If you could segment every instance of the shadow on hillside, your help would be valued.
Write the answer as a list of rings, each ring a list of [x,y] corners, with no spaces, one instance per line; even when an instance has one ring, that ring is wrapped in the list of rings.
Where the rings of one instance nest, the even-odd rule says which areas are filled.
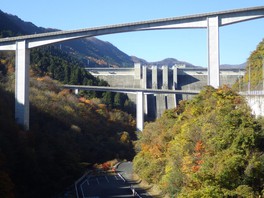
[[[127,154],[129,159],[135,155],[130,145],[121,144],[119,139],[115,136],[121,124],[113,122],[109,123],[105,120],[104,124],[99,123],[83,123],[87,125],[86,129],[92,128],[92,131],[79,131],[72,128],[72,124],[70,116],[67,123],[52,115],[52,109],[46,112],[41,111],[38,107],[30,104],[30,131],[25,131],[15,123],[15,102],[14,93],[6,91],[0,86],[0,143],[1,147],[0,152],[0,158],[3,154],[5,161],[5,167],[8,167],[8,173],[10,173],[10,178],[14,185],[14,191],[22,197],[32,198],[35,197],[50,197],[62,191],[67,187],[73,184],[76,179],[81,175],[86,168],[82,164],[87,164],[103,162],[121,156],[125,158]],[[64,117],[70,115],[60,115]],[[95,129],[100,127],[100,131]]]

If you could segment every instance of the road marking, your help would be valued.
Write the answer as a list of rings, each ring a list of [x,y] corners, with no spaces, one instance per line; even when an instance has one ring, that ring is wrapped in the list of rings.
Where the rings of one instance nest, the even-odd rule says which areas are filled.
[[[88,178],[87,181],[88,187],[90,185],[89,180]]]
[[[110,183],[108,178],[107,177],[106,175],[105,178],[106,179],[108,183]]]
[[[125,183],[126,181],[123,176],[119,173],[118,174],[118,175]]]
[[[84,182],[82,182],[80,186],[83,198],[84,196],[85,198],[84,194],[83,189],[83,184],[88,180],[84,180]]]

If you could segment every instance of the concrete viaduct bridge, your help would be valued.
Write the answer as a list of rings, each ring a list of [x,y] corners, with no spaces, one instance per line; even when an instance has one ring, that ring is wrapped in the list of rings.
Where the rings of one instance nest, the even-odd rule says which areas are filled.
[[[81,90],[105,91],[114,92],[127,93],[132,94],[136,94],[136,124],[137,130],[141,131],[143,130],[144,122],[144,113],[146,105],[146,100],[144,96],[148,95],[149,94],[168,94],[172,95],[179,94],[183,94],[194,95],[199,93],[199,91],[181,90],[156,89],[138,88],[134,88],[114,87],[92,86],[72,85],[64,85],[63,87],[68,89]]]
[[[208,32],[208,85],[218,88],[219,84],[219,27],[236,23],[260,18],[264,18],[264,6],[260,6],[258,7],[247,8],[241,9],[208,13],[177,17],[146,21],[130,23],[99,27],[67,31],[62,31],[14,37],[0,39],[0,50],[12,50],[16,52],[16,84],[15,97],[16,101],[15,108],[15,118],[18,124],[24,125],[25,129],[29,129],[29,76],[30,54],[30,49],[41,46],[65,41],[70,40],[102,35],[126,32],[166,29],[193,28],[207,28]]]

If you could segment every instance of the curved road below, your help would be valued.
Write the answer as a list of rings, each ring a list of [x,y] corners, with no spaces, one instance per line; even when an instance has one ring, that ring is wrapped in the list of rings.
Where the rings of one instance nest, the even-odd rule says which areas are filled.
[[[124,162],[119,164],[116,168],[116,172],[112,173],[104,172],[99,173],[101,174],[91,175],[87,175],[83,180],[79,182],[78,186],[79,198],[115,198],[120,197],[118,198],[141,197],[146,197],[150,198],[151,196],[147,194],[147,192],[139,187],[137,181],[133,180],[133,173],[132,162]]]

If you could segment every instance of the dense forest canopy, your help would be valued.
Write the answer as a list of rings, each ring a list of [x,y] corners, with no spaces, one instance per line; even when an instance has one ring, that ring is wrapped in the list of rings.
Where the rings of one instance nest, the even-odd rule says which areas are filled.
[[[31,69],[34,76],[40,76],[38,77],[48,76],[65,84],[82,85],[105,86],[109,86],[107,82],[98,78],[96,78],[84,69],[83,63],[76,58],[64,52],[58,48],[54,46],[48,46],[46,47],[37,48],[31,51]],[[108,106],[121,108],[125,109],[124,108],[126,102],[126,109],[133,109],[127,106],[131,104],[128,98],[125,94],[107,93],[98,92],[90,91],[81,91],[80,94],[88,98],[92,98],[96,97],[99,98],[103,98],[104,101]],[[120,104],[117,104],[116,100],[119,100]]]
[[[134,167],[136,172],[143,178],[149,182],[159,185],[161,189],[171,197],[254,197],[263,196],[264,176],[264,134],[260,122],[251,115],[251,112],[244,99],[229,88],[224,86],[224,87],[217,89],[210,87],[205,88],[200,94],[190,101],[183,102],[175,109],[169,110],[159,119],[153,123],[149,123],[145,128],[137,144],[140,151],[134,159]]]
[[[224,86],[218,89],[207,87],[197,96],[189,101],[182,101],[176,109],[169,110],[159,119],[155,122],[147,124],[137,143],[136,148],[138,152],[134,159],[134,169],[141,177],[150,183],[158,185],[163,193],[171,197],[260,197],[264,197],[264,143],[263,118],[256,119],[251,113],[251,109],[247,105],[245,99],[228,87]],[[264,42],[264,38],[248,58],[245,76],[237,81],[234,87],[236,91],[255,90],[263,90]]]
[[[61,89],[61,83],[108,86],[107,82],[97,79],[80,67],[82,63],[53,46],[32,50],[31,55],[30,80],[30,130],[26,132],[14,122],[14,89],[15,85],[14,78],[15,63],[13,52],[0,52],[0,170],[0,197],[17,197],[21,198],[40,197],[52,197],[71,185],[85,170],[88,164],[100,163],[111,159],[132,159],[134,155],[132,141],[135,137],[135,122],[131,115],[115,108],[124,108],[128,110],[131,104],[126,95],[122,94],[86,92],[81,93],[81,97],[77,97],[69,91]]]
[[[46,197],[50,197],[56,195],[74,182],[83,172],[86,168],[85,164],[100,163],[114,158],[121,159],[132,159],[134,154],[132,141],[135,137],[135,122],[131,115],[115,108],[122,109],[133,113],[134,105],[125,94],[105,92],[81,91],[78,97],[59,87],[63,84],[92,85],[109,86],[107,82],[94,77],[84,69],[85,64],[80,57],[76,56],[72,51],[68,53],[62,50],[56,45],[41,47],[31,50],[30,57],[31,62],[30,69],[30,131],[26,132],[14,122],[14,106],[15,102],[14,95],[15,84],[14,80],[15,62],[15,52],[0,52],[0,173],[0,197]],[[0,11],[0,37],[8,37],[39,32],[52,31],[40,28],[31,23],[24,22],[15,16],[8,15]],[[95,45],[92,50],[97,50]],[[88,45],[88,42],[80,42]],[[96,38],[91,41],[96,42]]]

